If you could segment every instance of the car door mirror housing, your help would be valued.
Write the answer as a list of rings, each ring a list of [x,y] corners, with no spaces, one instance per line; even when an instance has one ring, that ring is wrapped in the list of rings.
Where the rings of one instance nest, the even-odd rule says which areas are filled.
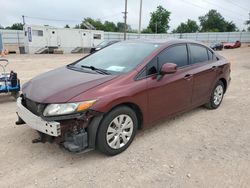
[[[177,70],[177,65],[173,63],[167,63],[163,64],[163,66],[161,68],[161,72],[160,70],[161,74],[165,75],[163,74],[172,74],[176,72]]]

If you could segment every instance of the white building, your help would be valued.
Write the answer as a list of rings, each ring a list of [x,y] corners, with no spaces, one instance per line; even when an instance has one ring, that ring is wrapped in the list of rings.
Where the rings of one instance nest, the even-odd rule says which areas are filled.
[[[66,53],[71,53],[72,50],[78,48],[89,49],[94,46],[100,43],[104,40],[104,32],[99,30],[72,29],[70,28],[58,28],[50,26],[27,25],[24,26],[25,41],[24,39],[25,47],[25,52],[28,53],[34,53],[38,51],[39,49],[48,47],[53,48],[57,48],[61,49]]]

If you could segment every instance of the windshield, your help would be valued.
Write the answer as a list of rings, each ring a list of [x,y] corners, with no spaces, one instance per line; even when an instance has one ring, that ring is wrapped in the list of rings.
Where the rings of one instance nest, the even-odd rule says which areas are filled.
[[[132,70],[154,51],[159,48],[159,44],[147,43],[134,43],[120,42],[122,43],[117,43],[112,45],[97,52],[77,62],[74,66],[76,68],[80,68],[80,69],[87,66],[90,66],[107,71],[112,74],[112,73],[116,73],[119,74],[128,72]]]

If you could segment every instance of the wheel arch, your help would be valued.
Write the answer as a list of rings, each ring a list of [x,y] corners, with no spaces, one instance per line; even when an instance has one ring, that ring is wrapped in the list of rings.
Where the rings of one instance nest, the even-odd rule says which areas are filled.
[[[225,78],[220,78],[219,81],[221,81],[223,83],[224,87],[224,94],[226,92],[227,88],[227,82]]]
[[[122,102],[124,103],[117,104],[113,106],[110,110],[105,113],[104,113],[101,115],[93,118],[93,119],[87,128],[88,136],[89,136],[88,141],[89,143],[88,148],[90,149],[94,149],[96,146],[97,138],[97,134],[101,123],[105,115],[107,114],[114,109],[121,106],[127,106],[133,110],[134,110],[137,116],[138,120],[138,128],[139,130],[143,128],[143,114],[139,106],[136,104],[132,102]]]
[[[143,114],[139,106],[136,104],[132,102],[123,102],[119,104],[117,104],[110,109],[107,113],[104,114],[106,114],[113,110],[113,109],[117,108],[121,106],[126,106],[130,108],[135,112],[138,119],[138,128],[139,130],[143,128]]]

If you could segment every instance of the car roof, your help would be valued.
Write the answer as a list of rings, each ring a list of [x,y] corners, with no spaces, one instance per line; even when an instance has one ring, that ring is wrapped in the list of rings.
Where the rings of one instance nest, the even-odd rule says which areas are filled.
[[[192,40],[180,39],[173,38],[163,39],[147,39],[143,38],[141,39],[136,39],[123,41],[121,42],[130,43],[150,43],[162,45],[168,45],[172,44],[185,43],[194,43],[204,45],[204,44],[197,41]]]

